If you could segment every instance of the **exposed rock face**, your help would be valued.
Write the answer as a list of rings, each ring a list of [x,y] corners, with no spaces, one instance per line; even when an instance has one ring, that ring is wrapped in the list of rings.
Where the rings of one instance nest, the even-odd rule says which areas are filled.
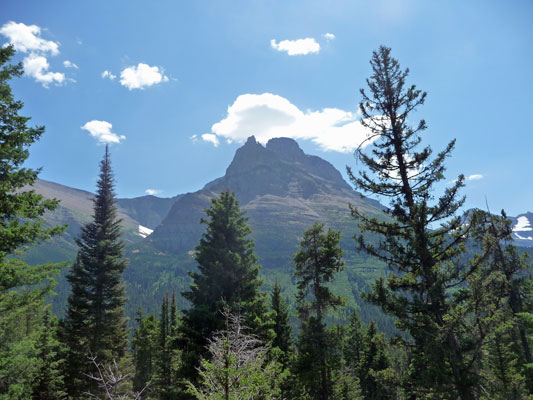
[[[303,231],[317,221],[321,221],[343,232],[346,250],[354,247],[351,237],[356,231],[356,223],[351,219],[348,203],[354,204],[372,214],[379,213],[380,205],[370,200],[362,199],[343,179],[340,173],[328,162],[318,157],[305,154],[294,140],[286,138],[271,139],[264,147],[252,136],[236,153],[224,176],[209,183],[200,191],[184,195],[175,202],[168,215],[148,239],[152,245],[161,250],[175,254],[190,252],[198,243],[204,228],[199,221],[204,214],[203,210],[211,205],[209,200],[225,190],[234,191],[243,209],[247,210],[260,263],[267,267],[274,267],[287,264],[296,250]]]

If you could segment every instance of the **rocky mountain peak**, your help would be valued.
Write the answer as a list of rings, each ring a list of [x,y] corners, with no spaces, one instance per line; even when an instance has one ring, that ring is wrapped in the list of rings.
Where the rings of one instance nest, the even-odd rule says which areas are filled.
[[[292,139],[280,137],[281,138],[274,138],[269,140],[266,145],[266,149],[275,153],[281,158],[290,161],[297,161],[303,159],[305,156],[305,154],[296,141]]]

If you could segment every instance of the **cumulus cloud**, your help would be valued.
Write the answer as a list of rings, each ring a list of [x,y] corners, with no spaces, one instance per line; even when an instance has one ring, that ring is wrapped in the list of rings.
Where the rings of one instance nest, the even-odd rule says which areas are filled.
[[[46,88],[51,84],[60,85],[67,81],[63,73],[49,71],[50,66],[47,59],[48,54],[54,56],[59,54],[59,43],[54,41],[46,40],[41,37],[41,28],[36,25],[27,25],[20,23],[9,21],[0,28],[0,34],[8,38],[8,42],[4,45],[12,44],[17,51],[24,53],[29,53],[23,60],[23,66],[26,75],[32,77]],[[68,67],[66,63],[76,66],[69,61],[65,61],[64,65]]]
[[[468,181],[480,180],[484,178],[485,177],[481,174],[473,174],[466,177],[467,182]]]
[[[122,85],[126,87],[130,90],[137,89],[142,89],[163,82],[168,82],[168,78],[159,67],[155,66],[152,67],[144,63],[140,63],[136,66],[130,66],[121,71],[120,77],[121,77],[120,81]]]
[[[111,73],[110,71],[106,70],[102,72],[101,76],[103,79],[107,78],[111,80],[114,80],[117,76]]]
[[[272,48],[280,52],[285,51],[289,56],[298,55],[306,55],[312,53],[318,53],[320,49],[320,45],[316,41],[314,38],[304,38],[306,39],[288,40],[284,40],[278,43],[273,38],[270,43]]]
[[[329,41],[334,39],[337,37],[334,34],[330,33],[326,33],[322,35],[324,36],[323,37],[327,40]]]
[[[106,121],[92,120],[83,125],[80,129],[87,130],[90,134],[90,135],[96,139],[99,143],[104,144],[114,143],[118,143],[127,138],[123,135],[119,135],[113,132],[112,131],[112,124]]]
[[[34,25],[26,25],[22,23],[16,23],[12,21],[9,21],[0,28],[0,33],[8,38],[10,44],[14,46],[15,50],[20,51],[25,53],[30,52],[41,52],[45,53],[49,52],[53,55],[59,54],[59,43],[52,41],[45,40],[40,37],[41,31],[41,27]]]
[[[202,139],[211,142],[217,147],[221,139],[231,142],[243,143],[249,136],[254,135],[259,142],[266,143],[269,139],[277,137],[287,137],[295,139],[313,140],[322,150],[350,153],[368,137],[368,131],[360,123],[358,114],[335,108],[325,108],[317,111],[309,110],[303,111],[281,96],[269,93],[262,94],[246,94],[238,96],[234,103],[228,107],[227,116],[220,121],[212,125],[210,134],[202,134]],[[190,139],[197,140],[198,136],[194,135]]]
[[[156,195],[161,193],[162,191],[163,190],[155,189],[146,189],[145,192],[149,195]]]
[[[201,137],[204,141],[211,143],[216,147],[218,147],[219,143],[219,141],[216,135],[214,134],[202,134]]]
[[[65,60],[63,63],[63,64],[66,68],[70,68],[79,69],[79,67],[74,63],[68,60]]]
[[[23,59],[23,67],[26,75],[34,78],[38,82],[42,83],[43,86],[47,88],[51,83],[60,84],[65,83],[65,75],[62,73],[48,71],[49,67],[49,63],[45,57],[34,54],[31,54]]]

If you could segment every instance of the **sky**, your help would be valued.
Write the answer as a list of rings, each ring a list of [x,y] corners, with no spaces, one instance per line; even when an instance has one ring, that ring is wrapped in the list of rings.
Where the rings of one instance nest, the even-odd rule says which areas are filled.
[[[533,107],[533,4],[530,0],[502,1],[353,0],[345,1],[314,0],[172,1],[38,1],[2,0],[0,19],[0,46],[11,42],[18,51],[13,60],[24,64],[25,75],[10,82],[15,96],[26,104],[21,114],[32,118],[30,123],[47,126],[44,136],[30,148],[29,167],[42,167],[40,178],[94,192],[105,143],[110,145],[118,197],[134,197],[150,194],[166,197],[200,189],[211,180],[223,175],[235,152],[251,134],[264,144],[269,138],[283,136],[295,138],[305,152],[328,160],[345,175],[346,164],[356,170],[361,167],[353,157],[353,150],[364,136],[358,111],[360,93],[372,71],[368,61],[381,44],[392,48],[392,55],[410,72],[408,82],[429,93],[426,102],[412,118],[424,118],[429,126],[422,139],[437,152],[455,137],[457,146],[447,162],[447,177],[439,189],[462,173],[467,177],[465,208],[505,209],[510,216],[533,210],[532,164],[533,132],[529,120]]]

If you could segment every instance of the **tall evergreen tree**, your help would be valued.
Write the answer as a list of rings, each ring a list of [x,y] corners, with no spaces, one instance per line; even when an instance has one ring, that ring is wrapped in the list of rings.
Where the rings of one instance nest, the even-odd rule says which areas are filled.
[[[191,272],[192,282],[189,290],[182,294],[192,305],[183,312],[183,322],[180,326],[180,346],[183,350],[182,357],[182,376],[196,384],[198,366],[201,358],[207,356],[208,339],[215,333],[224,329],[225,320],[221,312],[227,306],[231,311],[243,316],[245,325],[251,329],[251,333],[264,337],[267,336],[265,316],[266,312],[265,295],[259,291],[261,282],[258,276],[260,266],[255,264],[257,260],[254,250],[254,241],[248,238],[251,230],[234,194],[225,190],[219,197],[212,200],[211,207],[206,210],[207,218],[201,220],[207,227],[195,252],[195,259],[198,264],[198,272]]]
[[[47,227],[42,217],[45,212],[55,209],[59,201],[46,199],[27,188],[36,182],[40,169],[30,169],[23,166],[29,155],[29,147],[43,135],[44,127],[28,127],[29,118],[18,114],[23,107],[23,103],[14,99],[10,86],[10,80],[23,74],[22,64],[12,65],[8,63],[15,53],[12,46],[0,48],[0,399],[10,399],[27,398],[31,396],[34,372],[38,364],[35,343],[39,336],[39,322],[44,310],[44,297],[53,287],[53,277],[63,265],[51,264],[30,266],[20,259],[25,247],[50,238],[61,233],[64,227]]]
[[[274,332],[275,336],[271,343],[272,348],[278,348],[281,352],[281,361],[284,367],[287,367],[290,352],[292,345],[292,330],[289,321],[289,315],[287,303],[281,294],[281,286],[276,282],[272,290],[271,297],[271,306],[273,313],[274,311],[272,328]]]
[[[297,297],[299,317],[302,325],[298,343],[298,359],[296,372],[300,377],[302,383],[311,398],[319,400],[328,400],[333,393],[332,370],[339,361],[339,348],[336,335],[326,329],[325,319],[327,312],[343,304],[343,299],[333,294],[327,284],[332,281],[336,273],[343,269],[344,265],[342,258],[343,252],[339,245],[340,239],[340,233],[330,229],[323,234],[324,224],[315,223],[311,228],[305,231],[300,245],[300,249],[294,256],[295,271],[294,275],[297,280],[298,293]]]
[[[48,308],[44,314],[42,321],[42,330],[39,335],[36,345],[38,364],[38,369],[34,379],[34,387],[32,397],[33,400],[57,400],[65,398],[63,371],[62,364],[64,361],[62,357],[63,353],[61,345],[57,338],[57,319],[50,315]]]
[[[456,212],[465,200],[457,194],[465,181],[462,175],[436,200],[433,196],[433,186],[444,178],[444,162],[454,148],[455,140],[451,141],[442,152],[433,157],[431,147],[420,148],[421,134],[427,127],[424,119],[412,127],[413,112],[425,102],[426,93],[406,84],[408,70],[402,71],[397,60],[391,57],[389,48],[381,47],[374,53],[370,62],[373,72],[367,83],[370,91],[361,90],[362,98],[360,109],[363,117],[362,123],[370,132],[367,140],[373,141],[372,150],[368,155],[361,146],[356,153],[366,168],[356,176],[348,167],[348,172],[353,183],[365,192],[391,199],[388,219],[370,218],[356,208],[352,208],[353,215],[360,221],[360,228],[378,237],[378,244],[369,243],[362,235],[357,238],[358,247],[385,262],[392,271],[387,278],[378,279],[367,299],[398,319],[398,327],[407,331],[412,339],[410,382],[412,396],[431,395],[444,398],[474,399],[479,388],[479,362],[482,354],[480,350],[488,330],[487,323],[494,306],[487,298],[475,297],[484,295],[482,290],[471,290],[471,279],[481,279],[475,283],[477,288],[483,288],[483,281],[488,275],[474,277],[480,266],[481,258],[474,262],[466,262],[465,247],[470,227]]]
[[[120,238],[121,230],[114,199],[114,183],[108,146],[101,162],[97,193],[94,200],[94,220],[83,227],[77,243],[79,249],[77,259],[67,277],[72,287],[65,319],[63,325],[63,339],[69,350],[66,365],[66,381],[69,395],[75,397],[86,391],[97,391],[95,382],[87,379],[86,375],[94,369],[89,360],[91,354],[99,364],[110,365],[124,358],[127,346],[127,324],[124,314],[124,286],[122,282],[122,273],[126,267],[126,261],[123,256],[124,244]]]
[[[177,324],[177,310],[174,294],[170,305],[168,295],[165,295],[162,303],[156,343],[154,362],[154,375],[152,381],[150,392],[154,394],[156,398],[163,400],[169,400],[177,398],[178,394],[178,374],[180,354],[175,345]]]
[[[502,312],[493,321],[490,338],[484,350],[486,354],[484,366],[485,389],[495,398],[520,399],[533,394],[533,375],[530,345],[530,338],[531,332],[524,323],[522,316],[533,312],[531,298],[528,287],[531,283],[531,278],[528,273],[530,266],[527,254],[521,254],[516,247],[512,245],[512,231],[511,222],[502,210],[502,216],[492,215],[488,212],[477,211],[475,215],[477,222],[474,228],[474,234],[485,249],[486,259],[485,263],[489,265],[489,269],[496,272],[498,277],[482,290],[494,293],[493,297],[495,302],[503,300]]]
[[[153,376],[155,360],[155,354],[157,351],[157,337],[158,333],[157,324],[157,320],[154,314],[143,317],[142,312],[138,311],[136,319],[137,325],[133,338],[132,343],[133,361],[135,370],[135,374],[133,380],[133,388],[134,392],[140,392],[147,387]],[[150,392],[150,388],[143,392],[143,399]]]

